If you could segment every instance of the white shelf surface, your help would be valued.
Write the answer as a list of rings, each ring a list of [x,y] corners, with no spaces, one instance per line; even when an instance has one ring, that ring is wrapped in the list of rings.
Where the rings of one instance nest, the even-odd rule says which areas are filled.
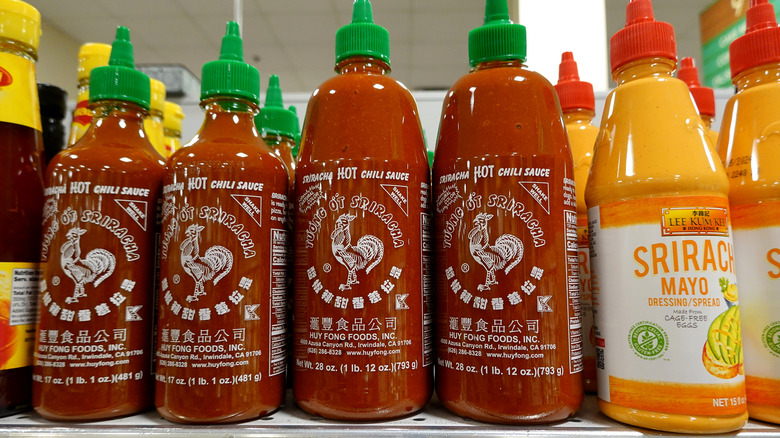
[[[679,434],[668,434],[627,426],[609,419],[598,411],[595,396],[587,396],[578,414],[570,420],[549,425],[509,426],[487,424],[465,419],[454,415],[445,410],[435,397],[424,410],[414,415],[391,421],[367,423],[352,423],[332,421],[310,415],[299,409],[288,394],[286,402],[281,409],[262,419],[243,423],[215,426],[195,426],[174,424],[163,419],[153,411],[114,420],[85,423],[68,423],[47,421],[31,411],[0,419],[0,436],[21,437],[72,437],[138,435],[150,436],[181,437],[219,436],[228,437],[335,437],[355,436],[376,438],[404,436],[435,437],[599,437],[686,436]],[[754,421],[750,421],[741,431],[730,435],[740,437],[771,437],[780,438],[780,426]]]

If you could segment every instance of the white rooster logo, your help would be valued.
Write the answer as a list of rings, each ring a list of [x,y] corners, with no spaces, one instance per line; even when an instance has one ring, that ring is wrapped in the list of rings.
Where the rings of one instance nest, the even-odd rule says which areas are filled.
[[[348,270],[347,282],[339,286],[340,291],[350,289],[353,284],[358,284],[356,272],[365,269],[366,275],[381,261],[384,251],[384,246],[381,240],[375,236],[371,235],[365,235],[359,238],[354,246],[351,243],[351,235],[349,229],[350,223],[358,216],[349,214],[342,214],[336,221],[336,226],[334,230],[331,234],[332,244],[332,251],[339,263],[345,266]]]
[[[233,256],[231,252],[223,246],[215,245],[207,249],[203,255],[199,255],[199,249],[200,233],[205,227],[194,224],[188,227],[185,233],[187,237],[180,245],[181,253],[180,257],[182,266],[186,273],[196,281],[194,293],[186,298],[187,302],[198,301],[199,297],[205,295],[204,286],[205,282],[212,280],[215,285],[232,270]]]
[[[495,277],[495,270],[504,269],[504,273],[508,274],[522,259],[524,251],[524,246],[521,240],[516,236],[509,234],[502,235],[496,239],[494,245],[489,245],[489,234],[487,228],[487,223],[494,216],[486,213],[479,213],[474,220],[474,226],[469,233],[469,249],[476,262],[485,268],[487,272],[485,283],[476,287],[480,291],[489,290],[492,285],[498,284]]]
[[[89,251],[84,259],[81,259],[80,237],[87,231],[78,227],[73,227],[66,234],[67,241],[61,247],[61,253],[60,260],[62,268],[65,274],[75,282],[74,294],[64,300],[67,304],[78,302],[78,298],[86,297],[85,285],[91,283],[96,287],[113,273],[116,263],[114,255],[104,249],[98,248]]]

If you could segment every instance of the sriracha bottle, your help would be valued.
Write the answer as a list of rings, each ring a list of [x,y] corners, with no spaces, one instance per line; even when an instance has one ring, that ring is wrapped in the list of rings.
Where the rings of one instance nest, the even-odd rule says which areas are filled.
[[[162,416],[172,421],[190,423],[222,423],[253,419],[275,410],[283,400],[286,363],[287,215],[288,178],[284,163],[267,148],[255,127],[259,98],[259,71],[243,61],[243,50],[237,22],[228,22],[219,58],[202,66],[201,105],[206,111],[204,123],[195,138],[170,158],[164,182],[160,252],[160,297],[158,311],[156,406]]]
[[[118,27],[108,66],[94,68],[91,74],[90,108],[94,114],[93,122],[75,145],[55,156],[47,168],[41,252],[44,274],[40,289],[40,322],[37,330],[33,382],[33,406],[42,417],[58,420],[97,420],[132,414],[150,408],[152,399],[152,336],[156,238],[158,225],[156,220],[164,163],[145,136],[142,122],[149,109],[149,77],[134,69],[133,52],[128,28]]]
[[[564,419],[574,414],[583,399],[577,251],[577,218],[572,157],[558,99],[552,85],[542,76],[525,68],[526,49],[525,27],[510,21],[506,0],[486,0],[485,25],[469,32],[469,54],[472,71],[455,82],[444,102],[440,130],[433,164],[436,262],[437,394],[443,405],[458,415],[495,423],[538,423]]]
[[[416,103],[406,87],[387,76],[390,70],[388,31],[373,23],[371,4],[366,0],[354,1],[352,23],[341,28],[336,35],[336,75],[315,90],[307,110],[296,178],[294,286],[294,358],[293,387],[296,400],[305,411],[328,418],[356,420],[386,419],[413,413],[423,407],[432,394],[432,367],[429,234],[431,225],[428,210],[429,173]]]

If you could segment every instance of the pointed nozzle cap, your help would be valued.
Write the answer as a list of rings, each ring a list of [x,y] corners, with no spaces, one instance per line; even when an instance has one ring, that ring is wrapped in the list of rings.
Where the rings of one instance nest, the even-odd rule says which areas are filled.
[[[358,56],[365,56],[378,58],[389,65],[390,61],[389,33],[385,28],[374,23],[371,2],[367,0],[354,0],[352,22],[340,28],[336,33],[335,55],[337,64],[346,58]]]
[[[699,79],[698,72],[692,57],[688,57],[680,59],[677,75],[678,79],[682,80],[687,84],[701,115],[715,117],[715,108],[714,93],[712,89],[708,87],[701,87]]]
[[[774,7],[768,0],[751,0],[750,6],[746,13],[746,33],[732,42],[729,48],[731,74],[732,80],[740,73],[751,68],[767,63],[780,62],[780,28],[777,23]]]
[[[90,75],[90,89],[89,102],[94,102],[102,100],[121,100],[135,103],[148,111],[150,104],[150,80],[148,76],[134,68],[134,55],[128,27],[119,26],[116,33],[116,37],[112,45],[111,53],[107,66],[97,67],[93,69]]]
[[[559,77],[558,82],[554,87],[558,95],[562,111],[577,109],[595,110],[595,99],[592,84],[584,81],[580,81],[577,64],[571,51],[562,53],[562,60],[559,66]]]
[[[255,104],[259,103],[260,86],[259,81],[259,71],[253,66],[244,62],[243,53],[243,44],[239,32],[239,28],[236,22],[231,21],[227,23],[225,35],[222,40],[220,54],[217,60],[205,63],[202,68],[201,93],[200,99],[202,100],[219,95],[245,99]]]
[[[507,0],[486,0],[484,22],[483,26],[473,29],[469,33],[469,63],[473,67],[482,62],[505,60],[516,60],[525,61],[527,49],[526,30],[525,26],[513,23],[509,18]]]
[[[279,77],[276,75],[271,75],[266,95],[265,105],[259,111],[255,119],[255,123],[259,131],[264,134],[271,135],[281,135],[294,139],[297,128],[297,116],[290,111],[284,108],[282,97],[282,91],[279,84]]]
[[[648,57],[662,57],[677,61],[676,45],[673,27],[668,23],[655,21],[651,0],[631,0],[626,9],[626,26],[614,34],[610,40],[610,62],[612,71],[629,62]]]

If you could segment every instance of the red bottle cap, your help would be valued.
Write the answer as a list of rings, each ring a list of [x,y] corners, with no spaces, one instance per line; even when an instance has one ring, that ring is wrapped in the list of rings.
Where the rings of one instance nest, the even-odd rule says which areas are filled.
[[[712,89],[708,87],[702,87],[699,80],[697,67],[695,67],[693,58],[687,57],[680,60],[677,75],[678,78],[687,84],[701,115],[715,117],[715,111],[714,93]]]
[[[558,82],[554,87],[558,95],[562,111],[577,109],[595,110],[595,102],[592,84],[584,81],[580,81],[577,64],[573,57],[573,52],[564,52],[559,67],[559,77]]]
[[[614,34],[610,40],[610,56],[611,68],[613,72],[619,67],[631,61],[647,57],[663,57],[671,59],[676,62],[676,45],[673,27],[668,23],[655,21],[651,0],[631,0],[626,9],[626,26]]]
[[[746,14],[746,30],[745,35],[734,40],[729,47],[731,75],[732,79],[742,72],[753,67],[767,63],[780,61],[780,30],[778,26],[773,5],[767,0],[752,0]]]

